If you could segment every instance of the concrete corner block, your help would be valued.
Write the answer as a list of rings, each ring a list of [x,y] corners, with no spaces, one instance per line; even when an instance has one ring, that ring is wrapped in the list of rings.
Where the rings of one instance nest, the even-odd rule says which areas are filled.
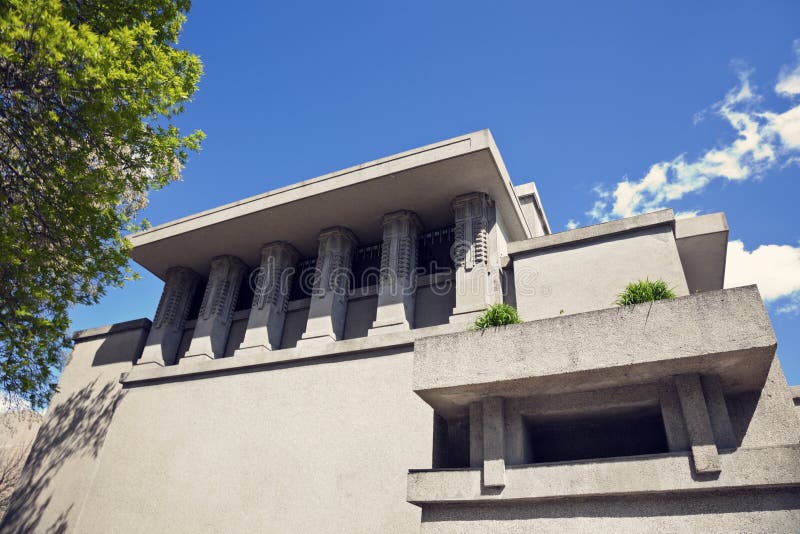
[[[694,468],[697,473],[706,474],[717,473],[721,472],[721,464],[716,445],[711,444],[709,445],[699,445],[691,447],[692,457]]]
[[[483,464],[483,485],[486,487],[503,487],[506,485],[505,472],[505,463],[503,459],[497,459],[493,460],[485,460]]]

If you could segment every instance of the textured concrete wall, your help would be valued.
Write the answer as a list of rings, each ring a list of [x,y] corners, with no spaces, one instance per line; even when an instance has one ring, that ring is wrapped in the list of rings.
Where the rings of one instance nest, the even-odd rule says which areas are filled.
[[[628,283],[641,279],[663,279],[679,295],[688,295],[688,289],[671,226],[666,224],[573,244],[567,242],[557,247],[514,253],[514,272],[517,306],[522,319],[528,321],[560,315],[561,310],[565,315],[612,307],[615,299]]]
[[[700,532],[795,533],[800,522],[800,489],[792,488],[780,490],[744,491],[721,494],[682,496],[664,495],[630,498],[570,499],[548,502],[485,506],[453,505],[430,507],[423,511],[421,533],[426,534],[466,534],[492,532],[514,533],[541,532],[630,532],[662,534],[666,532]]]
[[[130,370],[133,359],[142,353],[150,322],[139,320],[114,326],[109,333],[101,329],[79,333],[72,353],[59,381],[59,392],[54,396],[30,453],[23,474],[8,511],[0,528],[1,532],[73,532],[85,510],[86,497],[92,484],[97,464],[118,404],[125,394],[119,382],[120,374]]]
[[[412,352],[402,349],[251,372],[129,388],[117,409],[95,471],[94,483],[84,506],[89,512],[69,526],[82,533],[132,532],[413,532],[419,529],[420,510],[405,501],[408,466],[431,465],[433,411],[411,391]]]

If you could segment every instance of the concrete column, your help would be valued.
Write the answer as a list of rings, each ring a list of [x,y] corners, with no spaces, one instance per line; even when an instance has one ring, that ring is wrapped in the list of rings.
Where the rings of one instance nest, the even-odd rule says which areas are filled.
[[[505,460],[508,465],[519,465],[527,463],[529,455],[529,446],[523,418],[520,410],[518,401],[514,399],[505,400],[504,409],[505,431]]]
[[[699,473],[717,473],[721,471],[720,461],[703,392],[699,375],[695,374],[675,376],[675,382],[689,438],[695,471]]]
[[[334,227],[322,231],[319,236],[319,245],[314,284],[306,329],[299,342],[298,346],[336,341],[342,339],[346,315],[353,253],[358,241],[351,231],[342,227]]]
[[[485,487],[505,487],[504,432],[503,399],[498,397],[490,397],[482,400],[483,438],[483,482]]]
[[[672,383],[662,384],[659,393],[659,397],[661,412],[668,444],[669,451],[673,452],[682,451],[686,451],[690,449],[689,439],[684,420],[680,400],[675,385]]]
[[[717,447],[721,449],[728,449],[737,447],[737,441],[733,429],[723,393],[721,381],[719,375],[704,375],[701,379],[702,386],[711,422],[712,429]]]
[[[417,246],[417,236],[422,227],[421,222],[415,213],[403,210],[384,215],[380,280],[376,318],[367,335],[372,335],[413,329],[416,288]]]
[[[261,263],[252,279],[254,295],[245,336],[235,355],[264,350],[276,350],[280,348],[288,301],[291,281],[299,255],[295,248],[284,242],[272,242],[263,246],[261,252]]]
[[[138,363],[142,365],[146,364],[163,366],[175,364],[177,352],[183,333],[186,320],[192,304],[200,277],[191,269],[184,267],[173,267],[167,270],[165,284],[154,320],[147,339],[143,353]]]
[[[212,260],[210,272],[202,303],[190,345],[183,360],[191,361],[191,359],[200,360],[206,358],[211,359],[223,357],[242,279],[246,271],[246,266],[241,260],[233,256],[217,256]]]
[[[483,429],[482,406],[481,401],[471,402],[469,409],[469,463],[470,467],[483,467]]]
[[[488,195],[483,193],[471,193],[454,198],[452,204],[455,220],[455,240],[453,251],[456,270],[456,305],[450,317],[450,322],[471,321],[488,306],[502,301],[502,292],[499,276],[499,259],[492,257],[498,255],[493,241],[496,216],[494,203]]]

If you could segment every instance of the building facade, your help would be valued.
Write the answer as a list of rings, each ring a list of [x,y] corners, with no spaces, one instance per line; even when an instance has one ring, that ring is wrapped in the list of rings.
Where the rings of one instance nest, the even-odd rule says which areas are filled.
[[[676,220],[671,209],[552,234],[534,183],[513,186],[489,131],[484,130],[350,168],[149,229],[133,236],[133,259],[165,282],[154,317],[77,332],[73,351],[2,526],[4,532],[411,532],[442,533],[612,530],[638,532],[690,531],[795,532],[800,524],[800,417],[776,356],[777,341],[756,287],[723,289],[728,227],[723,213]],[[646,278],[666,280],[678,298],[619,309],[611,304],[628,282]],[[516,306],[524,323],[480,331],[469,326],[487,306],[502,302]]]

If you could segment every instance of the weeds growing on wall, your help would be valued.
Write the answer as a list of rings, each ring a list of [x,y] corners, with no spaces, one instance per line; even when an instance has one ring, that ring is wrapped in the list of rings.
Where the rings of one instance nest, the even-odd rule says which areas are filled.
[[[664,281],[659,279],[654,281],[646,280],[629,283],[623,292],[619,294],[613,304],[619,306],[623,306],[648,302],[658,300],[675,298],[675,293]]]
[[[511,324],[517,324],[522,322],[515,308],[509,305],[500,303],[489,307],[482,315],[477,318],[474,324],[474,328],[478,330]]]

